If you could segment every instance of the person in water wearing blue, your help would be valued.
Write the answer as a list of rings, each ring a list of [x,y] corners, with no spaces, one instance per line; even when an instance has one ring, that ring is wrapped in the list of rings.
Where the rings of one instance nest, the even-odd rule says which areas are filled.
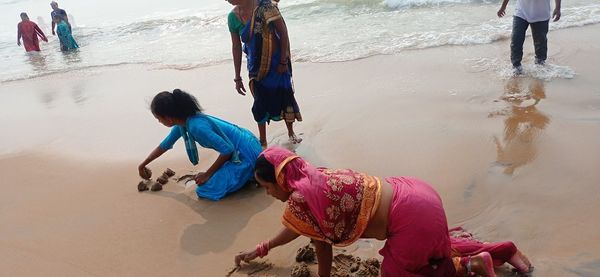
[[[62,16],[56,15],[53,20],[56,25],[56,32],[59,38],[61,51],[67,51],[79,48],[78,44],[77,44],[72,35],[71,29]]]
[[[60,16],[66,23],[69,27],[69,29],[71,29],[71,25],[70,25],[68,16],[65,10],[58,7],[58,3],[54,1],[53,0],[50,4],[52,9],[51,15],[52,25],[52,35],[56,35],[55,29],[56,23],[53,19],[57,16]]]
[[[231,123],[203,113],[201,108],[194,96],[177,88],[172,92],[165,91],[157,94],[153,99],[150,106],[153,116],[162,124],[172,129],[169,134],[147,157],[138,167],[139,175],[145,179],[151,178],[151,172],[146,166],[174,146],[176,141],[183,137],[189,160],[192,164],[197,165],[199,161],[198,151],[196,147],[196,143],[219,152],[219,156],[206,171],[198,173],[194,178],[197,185],[196,192],[199,197],[216,201],[222,199],[228,194],[236,191],[243,187],[253,176],[255,162],[262,150],[261,146],[257,138],[248,130],[237,126]]]

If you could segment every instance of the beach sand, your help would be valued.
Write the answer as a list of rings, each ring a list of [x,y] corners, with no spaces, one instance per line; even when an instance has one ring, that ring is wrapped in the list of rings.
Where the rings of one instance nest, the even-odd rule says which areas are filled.
[[[350,62],[316,64],[306,63],[295,64],[295,86],[304,121],[296,126],[304,140],[300,146],[288,145],[284,124],[275,122],[268,129],[269,144],[290,147],[315,165],[351,168],[379,176],[414,175],[432,184],[443,198],[450,227],[461,225],[483,240],[512,240],[530,257],[536,268],[534,276],[595,276],[600,270],[600,128],[600,24],[550,32],[548,67],[569,78],[552,78],[552,73],[542,72],[547,81],[528,76],[508,78],[509,40],[478,46],[457,46],[408,51],[392,56],[378,56]],[[207,112],[257,132],[250,112],[251,98],[235,94],[231,64],[185,70],[131,66],[95,69],[4,83],[0,87],[0,175],[2,186],[0,203],[0,276],[223,276],[232,268],[234,255],[274,235],[281,227],[280,218],[284,204],[266,195],[263,189],[249,186],[219,202],[196,199],[192,187],[170,181],[161,192],[137,192],[137,165],[169,132],[153,118],[147,107],[152,96],[160,91],[180,88],[195,94]],[[272,250],[266,260],[274,265],[260,276],[289,276],[297,249],[309,241],[301,238],[288,245]],[[156,178],[168,166],[181,175],[192,171],[181,143],[150,166]],[[367,239],[344,249],[361,257],[376,257],[382,242]],[[217,154],[202,149],[199,170],[205,169]],[[525,63],[533,63],[531,37],[526,38]],[[247,276],[238,272],[231,276]]]

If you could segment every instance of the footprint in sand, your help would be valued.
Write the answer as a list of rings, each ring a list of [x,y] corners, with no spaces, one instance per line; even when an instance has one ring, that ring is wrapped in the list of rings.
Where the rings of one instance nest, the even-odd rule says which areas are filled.
[[[252,276],[256,277],[267,276],[272,276],[267,274],[263,271],[268,271],[273,268],[273,264],[267,261],[255,262],[257,261],[252,261],[248,263],[241,266],[232,268],[225,276],[227,277],[244,276]]]

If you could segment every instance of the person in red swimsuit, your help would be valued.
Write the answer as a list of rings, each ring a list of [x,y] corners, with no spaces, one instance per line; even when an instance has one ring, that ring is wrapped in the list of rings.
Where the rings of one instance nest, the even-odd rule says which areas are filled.
[[[23,40],[23,44],[25,48],[26,52],[36,51],[40,51],[38,36],[44,41],[48,42],[47,38],[43,32],[38,26],[37,24],[30,20],[27,14],[23,12],[20,16],[22,20],[17,26],[18,33],[17,34],[17,45],[21,47],[21,39]]]

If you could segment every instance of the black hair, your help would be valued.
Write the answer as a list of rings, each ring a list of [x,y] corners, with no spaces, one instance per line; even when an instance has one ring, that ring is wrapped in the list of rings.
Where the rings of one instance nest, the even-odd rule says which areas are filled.
[[[198,113],[202,112],[202,109],[194,96],[179,89],[175,89],[172,93],[167,91],[159,92],[153,99],[150,106],[152,113],[157,116],[164,117],[168,117],[180,119],[185,119]]]
[[[268,182],[275,183],[276,183],[275,170],[274,166],[263,156],[265,155],[260,155],[256,161],[255,168],[255,174],[261,179]]]
[[[21,18],[26,17],[28,18],[28,16],[26,12],[22,12],[21,14],[20,12],[20,16]]]

